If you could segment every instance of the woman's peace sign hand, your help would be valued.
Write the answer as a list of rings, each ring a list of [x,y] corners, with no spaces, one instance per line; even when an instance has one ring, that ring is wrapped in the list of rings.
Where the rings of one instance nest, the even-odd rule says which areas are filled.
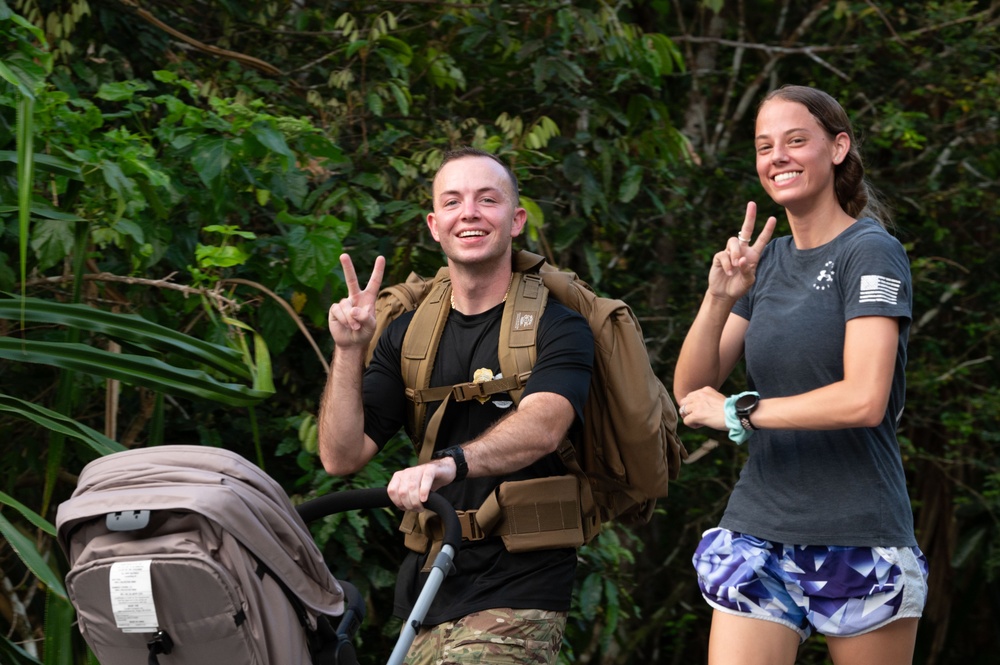
[[[770,240],[776,225],[776,217],[769,217],[756,240],[751,245],[752,235],[755,227],[757,210],[755,202],[750,201],[747,205],[745,218],[740,231],[736,236],[729,239],[725,248],[714,256],[709,275],[709,292],[716,297],[734,301],[743,296],[750,288],[755,280],[755,272],[761,255],[766,245]]]

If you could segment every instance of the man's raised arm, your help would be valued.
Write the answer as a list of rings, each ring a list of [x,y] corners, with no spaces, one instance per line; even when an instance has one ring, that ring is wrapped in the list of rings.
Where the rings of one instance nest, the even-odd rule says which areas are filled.
[[[320,404],[318,424],[319,454],[325,470],[332,475],[344,475],[356,472],[366,464],[378,450],[376,444],[364,434],[364,411],[362,385],[365,357],[375,329],[375,302],[384,273],[385,261],[381,256],[376,259],[369,281],[365,289],[361,291],[352,261],[346,253],[340,256],[349,296],[331,306],[328,317],[329,329],[335,344],[335,349],[329,377]]]

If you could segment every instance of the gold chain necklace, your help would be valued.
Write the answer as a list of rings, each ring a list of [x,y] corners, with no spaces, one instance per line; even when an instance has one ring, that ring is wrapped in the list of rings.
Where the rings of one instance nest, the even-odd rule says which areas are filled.
[[[513,276],[513,271],[509,281],[507,290],[501,302],[501,304],[505,303],[507,299],[512,286]],[[451,291],[450,297],[450,301],[451,309],[455,309],[454,289]]]

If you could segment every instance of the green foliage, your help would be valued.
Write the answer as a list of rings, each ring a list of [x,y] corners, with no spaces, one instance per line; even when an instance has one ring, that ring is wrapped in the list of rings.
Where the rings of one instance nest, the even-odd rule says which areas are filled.
[[[921,629],[918,662],[973,662],[989,648],[995,618],[984,598],[997,593],[998,511],[996,285],[1000,279],[989,249],[997,244],[1000,92],[996,6],[971,0],[884,3],[662,2],[389,3],[145,2],[139,14],[125,4],[60,0],[0,0],[0,36],[6,48],[0,68],[0,290],[31,296],[0,299],[0,441],[2,488],[45,521],[85,461],[116,447],[188,442],[223,446],[260,459],[297,500],[347,487],[384,484],[412,455],[402,438],[352,479],[328,478],[316,456],[315,411],[331,346],[326,329],[327,306],[344,294],[338,256],[348,250],[362,271],[380,254],[388,258],[387,282],[436,271],[442,257],[423,225],[429,180],[446,149],[469,143],[501,155],[516,171],[530,221],[522,243],[636,307],[654,364],[669,386],[673,362],[704,289],[707,264],[741,219],[746,200],[760,200],[751,147],[754,103],[769,89],[786,82],[816,84],[842,100],[857,128],[870,177],[896,209],[895,230],[912,257],[916,300],[908,366],[908,405],[900,431],[920,540],[932,563],[932,599]],[[609,532],[581,553],[578,590],[564,645],[565,660],[616,663],[704,660],[709,610],[699,597],[688,560],[701,531],[716,523],[746,452],[724,444],[685,470],[650,525]],[[399,624],[388,617],[401,546],[391,511],[330,517],[314,529],[336,573],[358,583],[375,608],[362,635],[364,662],[384,661],[383,645]],[[52,658],[59,635],[41,641],[47,601],[35,592],[23,560],[0,548],[0,566],[26,604],[17,621],[3,613],[0,659],[16,663]],[[170,364],[171,395],[127,386],[148,356]],[[57,568],[61,565],[39,526],[8,505],[1,515]],[[127,360],[115,375],[78,371],[74,353],[56,365],[58,346],[107,367],[116,353]],[[718,434],[683,431],[689,450]],[[823,662],[822,648],[809,646],[799,662]],[[44,363],[15,362],[14,354],[31,352]],[[192,378],[209,393],[189,398]],[[55,606],[52,626],[66,618]]]
[[[22,648],[5,636],[0,636],[0,655],[3,655],[5,663],[10,663],[10,665],[40,665],[40,661],[33,657]]]
[[[25,283],[28,233],[30,226],[31,193],[34,169],[34,114],[36,95],[51,65],[51,57],[38,43],[43,41],[41,31],[19,16],[11,12],[6,3],[0,0],[0,39],[12,46],[0,64],[0,78],[15,90],[17,99],[16,116],[17,186],[20,273],[21,283]]]
[[[635,551],[642,550],[642,542],[623,529],[606,529],[590,544],[581,548],[579,554],[582,563],[574,608],[568,620],[563,649],[560,653],[560,663],[574,663],[578,657],[574,648],[574,642],[581,643],[584,636],[592,635],[602,652],[612,652],[616,650],[615,641],[621,638],[624,620],[631,618],[641,619],[641,611],[629,595],[627,589],[635,584],[631,573],[634,569]]]
[[[35,576],[51,591],[66,600],[67,595],[61,580],[50,567],[31,541],[22,533],[7,518],[0,514],[0,533],[14,552]],[[0,502],[12,506],[18,510],[34,524],[50,535],[54,535],[54,528],[32,511],[19,502],[4,494],[0,496]]]

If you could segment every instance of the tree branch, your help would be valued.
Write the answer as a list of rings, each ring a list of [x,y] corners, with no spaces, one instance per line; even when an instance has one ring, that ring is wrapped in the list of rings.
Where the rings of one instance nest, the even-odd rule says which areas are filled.
[[[18,595],[11,580],[5,575],[0,582],[0,587],[10,604],[12,612],[11,627],[11,632],[15,633],[23,639],[22,646],[29,655],[37,658],[39,654],[32,635],[31,626],[27,611],[26,605]]]
[[[670,36],[671,41],[710,44],[714,44],[742,49],[762,51],[766,53],[786,55],[822,53],[827,52],[847,52],[859,50],[860,46],[856,45],[833,46],[825,45],[794,47],[767,44],[722,38],[706,37],[691,35]]]
[[[276,67],[255,57],[206,44],[183,33],[164,23],[148,11],[140,7],[137,0],[118,0],[124,6],[144,20],[181,41],[198,50],[208,54],[236,61],[241,64],[273,77],[283,77],[284,73]]]
[[[247,285],[259,290],[274,299],[286,312],[294,321],[313,349],[328,374],[330,370],[329,364],[323,354],[315,340],[305,326],[301,318],[291,305],[284,299],[266,287],[256,282],[240,278],[221,279],[220,284],[226,283]]]
[[[117,275],[105,272],[94,274],[86,274],[82,276],[82,280],[121,283],[132,285],[150,286],[155,288],[179,291],[185,295],[206,296],[216,301],[217,307],[221,310],[227,309],[238,310],[239,304],[234,300],[227,299],[216,291],[193,287],[175,283],[171,281],[173,274],[161,279],[151,279]],[[62,283],[74,280],[74,275],[61,275],[34,279],[27,282],[27,286]]]
[[[820,0],[802,20],[792,33],[785,41],[786,46],[778,47],[771,47],[770,57],[760,72],[746,88],[738,104],[735,112],[724,132],[716,144],[717,150],[721,151],[726,149],[731,141],[732,133],[749,109],[753,100],[758,96],[759,90],[772,74],[782,58],[789,54],[784,50],[795,49],[799,52],[805,53],[797,47],[787,46],[796,42],[812,26],[829,4],[829,0]],[[814,50],[818,47],[802,47]]]

